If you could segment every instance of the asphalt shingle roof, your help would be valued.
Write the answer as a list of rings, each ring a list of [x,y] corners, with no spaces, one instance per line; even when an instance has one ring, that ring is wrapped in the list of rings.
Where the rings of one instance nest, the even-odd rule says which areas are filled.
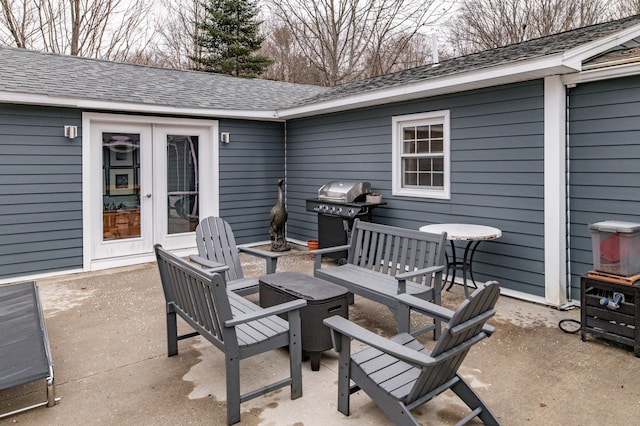
[[[322,87],[287,83],[260,79],[246,79],[210,73],[169,69],[38,52],[14,48],[0,48],[0,91],[33,94],[45,94],[50,96],[155,105],[165,105],[184,108],[203,108],[256,111],[274,110],[294,104],[307,97],[312,96],[326,89]]]
[[[245,79],[210,73],[169,69],[38,52],[14,48],[0,48],[0,91],[69,98],[152,105],[169,106],[179,108],[254,111],[271,111],[338,99],[381,89],[400,86],[446,76],[558,54],[633,26],[640,24],[640,14],[623,19],[599,24],[443,61],[437,66],[428,65],[332,87],[323,87],[288,83],[259,79]]]
[[[331,100],[365,92],[419,82],[434,78],[447,76],[525,60],[534,59],[563,52],[607,36],[635,25],[640,24],[640,14],[623,19],[594,25],[564,32],[498,48],[463,56],[440,62],[438,66],[427,65],[394,73],[342,84],[303,100],[299,104],[307,104]]]

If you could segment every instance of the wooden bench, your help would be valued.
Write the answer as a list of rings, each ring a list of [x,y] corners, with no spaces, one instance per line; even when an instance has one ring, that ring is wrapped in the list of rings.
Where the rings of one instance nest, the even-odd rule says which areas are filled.
[[[409,332],[409,312],[399,312],[398,294],[406,293],[436,304],[441,305],[442,273],[445,267],[445,249],[446,233],[436,234],[361,221],[356,219],[353,226],[349,245],[321,249],[312,251],[315,255],[314,276],[347,288],[351,295],[356,294],[387,306],[396,318],[399,332]],[[322,255],[346,249],[348,251],[346,264],[334,267],[321,267]],[[415,333],[417,334],[433,329],[435,339],[440,335],[440,319],[435,319],[434,324]]]
[[[201,335],[225,354],[227,406],[227,424],[240,423],[240,404],[285,386],[291,386],[291,399],[302,397],[302,382],[301,367],[302,351],[300,318],[299,309],[307,305],[305,300],[296,300],[266,308],[262,308],[243,297],[227,289],[224,276],[219,273],[210,273],[191,264],[156,245],[155,250],[166,302],[168,355],[172,356],[178,354],[178,340]],[[288,348],[290,360],[290,377],[240,395],[240,360],[277,348]],[[196,331],[183,335],[177,335],[177,314],[181,317]],[[288,321],[277,316],[284,313],[288,313]]]

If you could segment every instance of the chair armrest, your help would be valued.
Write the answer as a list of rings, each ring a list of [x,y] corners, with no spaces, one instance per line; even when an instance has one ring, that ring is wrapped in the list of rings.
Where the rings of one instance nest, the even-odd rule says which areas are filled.
[[[229,268],[227,265],[209,260],[205,258],[201,257],[197,255],[189,255],[190,260],[198,264],[204,268],[209,272],[222,272],[228,270]]]
[[[397,300],[402,304],[409,306],[410,308],[434,318],[439,319],[445,322],[449,322],[455,312],[439,305],[426,301],[405,293],[396,296]],[[484,324],[482,331],[484,332],[489,336],[496,330],[492,325]]]
[[[245,247],[239,246],[238,249],[240,252],[244,252],[263,259],[266,261],[266,270],[267,274],[271,274],[276,272],[278,258],[285,253],[279,252],[272,252],[254,248],[252,247]]]
[[[436,265],[429,267],[420,269],[406,272],[395,275],[396,280],[404,280],[412,278],[416,276],[426,275],[427,274],[440,272],[445,269],[445,265]]]
[[[335,315],[322,321],[326,326],[338,333],[357,340],[388,354],[396,357],[414,365],[421,366],[425,366],[434,365],[435,359],[423,353],[415,351],[372,332],[340,316]]]
[[[230,320],[224,322],[225,327],[233,327],[237,325],[279,314],[297,310],[307,305],[307,301],[302,299],[298,299],[286,303],[280,304],[237,316]]]
[[[272,252],[259,249],[252,247],[248,247],[238,246],[238,251],[248,253],[255,256],[267,259],[271,259],[276,258],[276,259],[285,253],[279,252]]]
[[[448,322],[454,314],[454,311],[433,303],[424,300],[405,293],[396,296],[397,300],[401,303],[419,312],[438,319]]]

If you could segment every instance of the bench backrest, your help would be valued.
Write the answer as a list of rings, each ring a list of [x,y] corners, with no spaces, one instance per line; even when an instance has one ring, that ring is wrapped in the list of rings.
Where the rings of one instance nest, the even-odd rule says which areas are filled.
[[[200,334],[220,349],[225,351],[225,341],[237,346],[236,333],[234,327],[223,327],[225,320],[233,319],[224,277],[218,273],[209,273],[190,264],[156,244],[155,249],[162,284],[168,310],[172,309],[193,327]]]
[[[347,262],[351,264],[393,276],[397,274],[445,264],[445,247],[446,233],[436,234],[362,221],[356,219],[353,226]],[[417,276],[412,281],[425,284],[431,284],[431,273],[423,276]],[[437,279],[441,279],[441,272],[437,277]]]

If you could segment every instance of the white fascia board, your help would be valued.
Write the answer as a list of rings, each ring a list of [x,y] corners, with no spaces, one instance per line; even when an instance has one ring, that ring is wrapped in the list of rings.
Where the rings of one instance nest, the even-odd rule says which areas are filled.
[[[104,110],[120,112],[177,115],[213,118],[229,118],[279,121],[275,111],[238,110],[195,108],[183,108],[166,105],[157,105],[104,101],[31,94],[0,91],[0,103],[8,103],[49,106],[64,107],[83,109]]]
[[[562,80],[563,84],[568,85],[577,85],[577,84],[603,80],[631,76],[635,76],[640,74],[640,63],[631,63],[627,64],[606,67],[575,73],[563,75]]]
[[[389,103],[409,100],[505,84],[541,78],[551,75],[575,72],[576,68],[568,67],[564,64],[562,53],[498,66],[430,79],[415,83],[406,84],[391,88],[369,91],[359,94],[328,101],[287,109],[278,110],[278,117],[282,119],[289,119]]]

